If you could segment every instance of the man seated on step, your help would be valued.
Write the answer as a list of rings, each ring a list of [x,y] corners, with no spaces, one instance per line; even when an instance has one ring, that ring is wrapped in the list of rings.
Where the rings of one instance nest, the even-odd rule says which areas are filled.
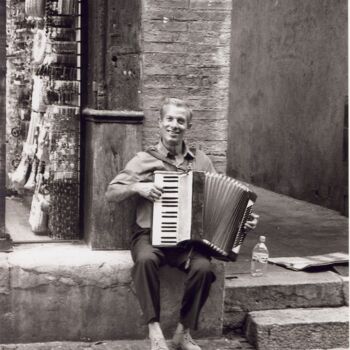
[[[189,148],[184,141],[185,132],[191,127],[192,112],[188,105],[182,100],[173,98],[166,98],[160,110],[159,126],[160,136],[159,144],[143,152],[139,152],[111,182],[106,193],[108,201],[121,201],[134,195],[138,195],[136,223],[131,240],[131,252],[134,263],[132,275],[137,297],[149,328],[149,334],[152,350],[168,350],[159,322],[160,312],[160,293],[159,270],[160,266],[168,264],[181,270],[187,274],[187,278],[180,311],[179,322],[173,338],[173,343],[184,350],[201,350],[191,337],[189,329],[197,329],[200,312],[208,297],[211,285],[215,280],[209,257],[197,250],[176,247],[168,248],[156,248],[151,245],[150,232],[153,202],[161,197],[163,191],[153,183],[153,174],[155,170],[186,172],[190,170],[216,172],[209,157],[199,150],[195,151]],[[246,229],[254,229],[258,219],[254,216],[252,220],[246,223]]]

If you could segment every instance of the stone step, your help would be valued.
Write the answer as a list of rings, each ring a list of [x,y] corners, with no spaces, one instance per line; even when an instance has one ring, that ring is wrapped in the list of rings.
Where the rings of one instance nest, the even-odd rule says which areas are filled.
[[[247,314],[252,311],[257,311],[275,309],[306,308],[319,307],[337,307],[348,305],[348,284],[349,278],[341,276],[331,271],[321,272],[298,272],[289,270],[273,265],[269,265],[269,270],[266,276],[258,277],[253,277],[248,274],[243,274],[231,275],[235,278],[226,278],[225,287],[224,326],[226,330],[241,328],[244,324]]]
[[[249,312],[246,327],[246,336],[249,342],[259,350],[307,350],[318,349],[349,348],[349,312],[348,307],[340,307],[336,308],[320,308],[298,309],[272,310]]]
[[[0,350],[146,350],[150,349],[150,340],[123,340],[121,341],[109,341],[87,342],[56,342],[42,343],[20,344],[14,344],[0,345]],[[228,339],[224,338],[218,339],[201,339],[196,342],[201,346],[202,350],[229,350],[233,349],[248,350],[255,350],[244,338],[235,335],[234,339]],[[171,341],[168,341],[169,349],[173,350],[177,349],[172,345]]]
[[[42,246],[41,244],[15,246],[14,251],[8,254],[0,253],[0,343],[26,343],[35,342],[96,340],[105,339],[115,340],[128,339],[144,339],[147,334],[147,329],[136,297],[131,279],[132,259],[129,251],[93,251],[83,244],[74,245],[61,243]],[[161,289],[161,313],[160,317],[163,331],[167,337],[171,337],[179,318],[179,312],[186,276],[180,271],[165,265],[160,271]],[[214,267],[217,279],[212,287],[209,298],[200,315],[199,328],[193,335],[199,338],[222,337],[224,286],[224,267],[222,262],[215,262]]]

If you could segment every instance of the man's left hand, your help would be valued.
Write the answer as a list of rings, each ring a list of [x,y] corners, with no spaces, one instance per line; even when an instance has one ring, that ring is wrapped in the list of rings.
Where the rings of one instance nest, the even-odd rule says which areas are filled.
[[[251,214],[250,214],[248,219],[245,224],[244,227],[245,230],[248,231],[255,229],[258,223],[259,219],[259,215],[253,213]]]

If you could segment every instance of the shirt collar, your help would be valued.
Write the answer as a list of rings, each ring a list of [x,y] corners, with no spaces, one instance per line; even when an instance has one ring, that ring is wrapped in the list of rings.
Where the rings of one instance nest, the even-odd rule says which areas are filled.
[[[172,153],[165,147],[161,140],[160,140],[156,147],[159,152],[164,156],[169,158],[173,158],[174,157]],[[190,150],[185,142],[183,142],[184,158],[188,160],[191,160],[195,158],[195,156],[191,150]]]

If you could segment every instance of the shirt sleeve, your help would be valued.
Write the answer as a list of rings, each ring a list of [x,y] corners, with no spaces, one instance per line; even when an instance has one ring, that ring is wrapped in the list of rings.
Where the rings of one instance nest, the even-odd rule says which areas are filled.
[[[120,184],[129,185],[138,182],[145,182],[152,181],[154,169],[155,170],[160,167],[161,169],[161,162],[152,157],[146,152],[140,152],[127,163],[125,167],[110,183],[110,185],[115,184]]]
[[[137,155],[128,162],[123,170],[117,174],[117,176],[110,182],[111,186],[113,184],[121,184],[128,185],[136,182],[140,182],[142,178],[141,175],[142,169],[140,165],[140,157],[138,153]]]
[[[196,159],[196,163],[195,170],[199,171],[203,171],[211,173],[217,173],[217,172],[210,158],[203,152],[199,150],[197,150]]]

